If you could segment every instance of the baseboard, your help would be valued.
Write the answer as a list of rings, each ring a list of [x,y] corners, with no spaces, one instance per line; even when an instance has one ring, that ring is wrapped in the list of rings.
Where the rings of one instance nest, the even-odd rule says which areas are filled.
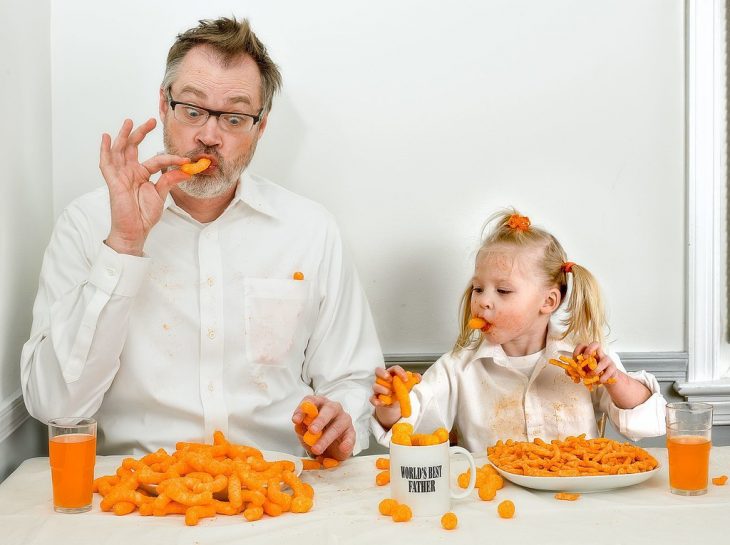
[[[628,372],[644,370],[654,375],[659,382],[673,382],[686,380],[688,364],[688,354],[684,352],[618,352],[622,363]],[[385,366],[400,365],[412,370],[424,371],[439,358],[442,354],[385,354]]]
[[[24,423],[29,417],[23,399],[21,391],[19,389],[5,401],[0,407],[0,444],[4,441]]]

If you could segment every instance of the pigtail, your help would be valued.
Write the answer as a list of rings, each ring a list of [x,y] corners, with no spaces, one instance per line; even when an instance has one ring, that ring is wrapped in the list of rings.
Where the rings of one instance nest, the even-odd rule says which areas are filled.
[[[604,306],[600,288],[594,276],[585,267],[572,263],[564,263],[563,268],[563,274],[572,273],[573,277],[572,287],[566,307],[567,318],[563,320],[563,324],[566,328],[562,338],[570,337],[577,343],[589,343],[594,341],[603,345],[605,341],[606,320]]]
[[[476,339],[474,330],[468,327],[468,323],[471,318],[471,299],[473,288],[470,281],[462,296],[459,308],[459,334],[452,350],[452,354],[458,354],[462,349],[469,348],[476,348],[481,344],[482,339],[480,334]]]

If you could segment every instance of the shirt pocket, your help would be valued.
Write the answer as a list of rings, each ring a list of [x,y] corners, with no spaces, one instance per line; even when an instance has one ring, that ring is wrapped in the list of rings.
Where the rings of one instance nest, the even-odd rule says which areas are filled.
[[[315,299],[311,282],[304,280],[244,278],[244,329],[246,353],[249,362],[266,366],[278,367],[301,366],[304,360],[304,354],[313,329],[316,313]]]

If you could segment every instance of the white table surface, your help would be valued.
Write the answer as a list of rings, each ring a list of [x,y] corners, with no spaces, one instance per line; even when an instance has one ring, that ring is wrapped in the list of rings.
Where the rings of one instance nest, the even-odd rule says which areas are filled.
[[[516,543],[528,545],[547,544],[699,544],[730,543],[730,484],[710,487],[707,495],[695,497],[676,496],[669,493],[665,449],[647,449],[659,460],[662,469],[648,481],[628,488],[582,495],[577,502],[555,501],[552,492],[540,492],[522,488],[508,482],[493,501],[483,503],[474,491],[467,499],[454,501],[452,507],[459,519],[457,530],[445,531],[440,526],[439,517],[415,518],[407,523],[396,523],[378,513],[378,502],[389,495],[389,487],[375,486],[375,456],[356,457],[331,470],[303,472],[304,479],[315,488],[315,506],[307,515],[286,513],[276,518],[265,517],[260,521],[248,522],[241,516],[203,519],[197,527],[185,527],[182,516],[142,517],[135,513],[121,517],[100,511],[98,493],[91,512],[71,516],[53,512],[50,473],[47,458],[28,459],[0,485],[0,545],[115,544],[171,544],[210,545],[270,543],[281,545],[290,543],[328,545],[340,543],[387,545],[391,544],[482,543],[501,545]],[[714,447],[711,454],[711,476],[730,473],[730,447]],[[97,457],[96,476],[113,473],[123,456]],[[498,502],[511,499],[517,507],[514,519],[500,519],[496,513]],[[463,469],[455,460],[452,473]],[[478,464],[486,462],[482,456],[474,456]]]

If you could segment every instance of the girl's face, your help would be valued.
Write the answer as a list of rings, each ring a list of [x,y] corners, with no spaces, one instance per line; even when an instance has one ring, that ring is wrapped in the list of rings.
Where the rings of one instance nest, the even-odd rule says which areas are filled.
[[[484,336],[490,343],[502,345],[506,354],[519,356],[534,353],[544,348],[549,318],[560,302],[559,289],[547,287],[537,265],[537,250],[533,248],[521,248],[503,244],[498,244],[481,250],[477,257],[474,275],[472,281],[471,314],[487,321],[487,326],[482,330]]]

